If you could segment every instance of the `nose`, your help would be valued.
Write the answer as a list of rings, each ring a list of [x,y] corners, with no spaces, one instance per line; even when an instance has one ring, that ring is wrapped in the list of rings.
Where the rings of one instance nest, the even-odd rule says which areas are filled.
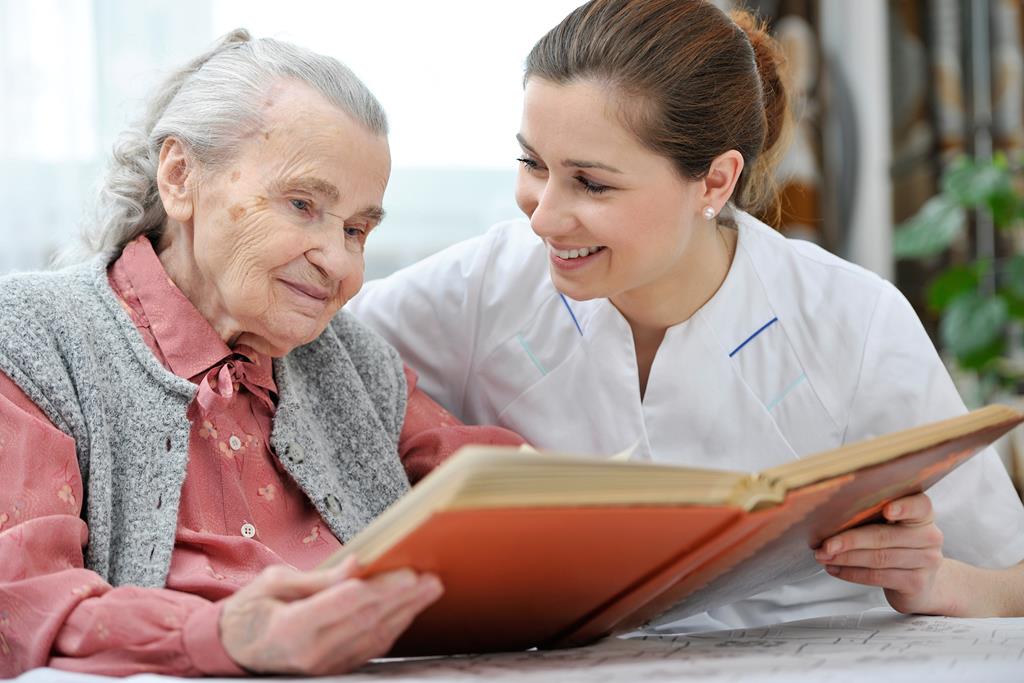
[[[316,246],[312,249],[306,252],[306,258],[320,273],[329,282],[324,284],[336,284],[354,275],[361,276],[364,265],[362,251],[354,251],[347,247],[344,234],[339,231],[326,230]]]
[[[529,218],[533,231],[540,237],[545,239],[563,235],[572,230],[575,224],[570,203],[560,195],[554,182],[549,180],[545,182],[537,182],[521,188],[517,195],[519,206]]]

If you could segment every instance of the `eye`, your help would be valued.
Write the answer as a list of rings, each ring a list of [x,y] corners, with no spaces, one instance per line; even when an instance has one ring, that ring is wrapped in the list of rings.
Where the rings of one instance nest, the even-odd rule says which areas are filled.
[[[517,158],[518,162],[529,171],[538,170],[540,166],[537,161],[524,156]]]
[[[289,201],[292,207],[302,212],[308,212],[312,209],[310,202],[302,199],[290,199]]]
[[[351,225],[344,227],[345,239],[345,246],[350,252],[357,253],[362,253],[365,248],[365,244],[369,228],[365,226]]]
[[[612,189],[608,186],[595,183],[583,176],[575,176],[575,178],[581,185],[588,194],[600,194]]]

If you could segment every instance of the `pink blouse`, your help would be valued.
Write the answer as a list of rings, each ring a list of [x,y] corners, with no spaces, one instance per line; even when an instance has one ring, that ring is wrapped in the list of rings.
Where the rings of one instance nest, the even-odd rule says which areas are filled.
[[[188,463],[181,498],[175,544],[165,588],[112,587],[82,564],[89,531],[81,517],[83,484],[72,438],[57,429],[13,381],[0,372],[0,518],[0,677],[11,677],[40,665],[97,674],[124,675],[146,672],[183,676],[243,674],[221,646],[218,629],[222,601],[270,565],[285,563],[302,570],[315,567],[341,545],[304,494],[282,468],[269,442],[276,405],[271,359],[244,346],[229,348],[167,275],[147,238],[140,237],[129,245],[109,270],[109,282],[149,348],[168,370],[199,385],[197,395],[188,410],[191,426]],[[496,427],[466,427],[416,388],[416,376],[407,368],[409,404],[399,446],[400,456],[413,483],[460,446],[469,443],[522,444],[518,435]]]

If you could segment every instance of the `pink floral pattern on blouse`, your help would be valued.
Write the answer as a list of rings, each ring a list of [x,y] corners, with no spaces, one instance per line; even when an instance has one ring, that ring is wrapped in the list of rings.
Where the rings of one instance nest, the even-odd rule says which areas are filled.
[[[313,568],[341,545],[306,497],[282,468],[269,443],[277,399],[270,358],[241,345],[231,350],[167,275],[147,238],[141,237],[129,244],[108,272],[110,284],[149,348],[168,370],[200,386],[188,412],[191,425],[188,462],[169,574],[165,588],[112,587],[82,565],[89,531],[81,517],[82,483],[73,440],[55,427],[14,382],[0,372],[0,524],[0,677],[8,677],[40,665],[97,674],[120,675],[149,672],[173,675],[242,675],[220,644],[218,629],[221,602],[269,565],[285,563],[303,570]],[[416,388],[416,377],[408,368],[409,406],[400,441],[400,455],[413,482],[465,443],[521,444],[519,436],[497,427],[465,427]]]

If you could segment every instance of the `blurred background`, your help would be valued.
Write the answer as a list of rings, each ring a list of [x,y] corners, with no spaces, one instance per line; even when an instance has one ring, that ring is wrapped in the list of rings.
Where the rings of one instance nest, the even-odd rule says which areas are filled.
[[[367,83],[389,112],[394,171],[385,200],[389,218],[371,238],[367,252],[368,276],[380,276],[519,213],[512,198],[523,61],[534,41],[580,3],[576,0],[526,0],[504,3],[475,0],[272,1],[264,0],[0,0],[0,272],[41,268],[82,225],[115,135],[139,113],[150,88],[168,72],[234,27],[295,42],[343,60]],[[778,176],[782,213],[775,226],[789,236],[811,240],[894,281],[915,305],[971,405],[998,400],[1019,403],[1024,389],[1024,245],[1021,235],[1024,201],[1020,155],[1024,142],[1024,17],[1021,0],[717,0],[719,6],[747,5],[765,18],[787,52],[797,129]],[[1006,446],[1007,465],[1024,473],[1024,459]]]
[[[580,2],[573,0],[535,0],[513,4],[458,0],[423,3],[412,0],[349,1],[129,0],[0,0],[0,243],[0,272],[40,267],[81,226],[116,134],[139,115],[148,92],[170,71],[237,26],[248,28],[254,35],[281,38],[339,58],[359,75],[386,107],[390,120],[394,171],[385,202],[389,219],[374,235],[367,256],[369,275],[381,275],[517,214],[511,191],[519,148],[514,139],[520,117],[522,63],[533,42]]]

